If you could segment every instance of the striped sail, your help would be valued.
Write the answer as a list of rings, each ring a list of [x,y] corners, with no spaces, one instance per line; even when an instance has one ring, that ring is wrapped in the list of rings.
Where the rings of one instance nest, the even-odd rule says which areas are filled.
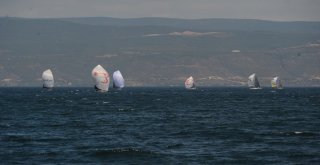
[[[42,74],[43,86],[43,88],[53,88],[54,84],[54,80],[52,72],[50,69],[45,70]]]
[[[97,65],[92,71],[92,77],[94,78],[95,82],[95,89],[98,91],[104,92],[108,91],[109,87],[109,81],[110,83],[109,78],[110,80],[108,72],[100,65]]]
[[[282,83],[279,77],[274,77],[271,81],[271,87],[274,88],[278,89],[282,89]]]

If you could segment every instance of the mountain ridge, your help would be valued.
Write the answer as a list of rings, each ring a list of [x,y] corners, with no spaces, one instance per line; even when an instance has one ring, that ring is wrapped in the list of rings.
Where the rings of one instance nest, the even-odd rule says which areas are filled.
[[[113,24],[102,21],[100,25],[76,20],[72,20],[57,18],[49,19],[9,18],[3,16],[0,20],[0,86],[41,86],[41,74],[44,69],[51,68],[56,79],[57,86],[66,86],[71,83],[75,86],[91,86],[93,82],[90,73],[92,68],[100,62],[110,73],[117,69],[121,70],[129,86],[180,86],[188,75],[193,75],[200,86],[245,86],[248,76],[253,72],[257,73],[263,86],[269,86],[271,77],[278,75],[283,78],[285,86],[319,86],[320,68],[320,27],[320,22],[297,22],[291,23],[285,22],[268,24],[273,28],[263,27],[264,22],[256,21],[257,25],[241,20],[232,22],[232,29],[228,23],[215,23],[219,27],[205,26],[196,22],[200,20],[189,20],[185,23],[176,23],[172,25],[162,22],[157,19],[150,18],[154,24],[140,24],[133,19],[128,22],[121,19],[123,23],[120,27],[118,22]],[[291,25],[293,30],[284,30]],[[169,22],[177,20],[171,18]],[[162,19],[166,22],[167,18]]]

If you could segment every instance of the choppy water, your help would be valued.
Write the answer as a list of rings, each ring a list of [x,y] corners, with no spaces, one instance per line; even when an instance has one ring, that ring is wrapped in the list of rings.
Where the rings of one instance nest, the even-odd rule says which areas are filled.
[[[249,90],[245,88],[206,88],[189,91],[181,88],[129,88],[119,91],[111,91],[107,93],[97,93],[91,88],[56,88],[52,91],[48,91],[37,88],[0,88],[0,156],[1,164],[147,164],[320,164],[320,88],[289,88],[277,91],[269,89],[255,90]]]

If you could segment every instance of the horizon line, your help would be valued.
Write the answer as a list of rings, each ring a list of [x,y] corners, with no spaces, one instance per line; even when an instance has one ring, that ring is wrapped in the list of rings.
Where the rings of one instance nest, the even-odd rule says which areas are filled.
[[[126,19],[162,19],[181,20],[223,20],[248,20],[257,21],[276,22],[307,22],[320,23],[320,20],[274,20],[268,19],[250,18],[221,18],[216,17],[204,18],[187,18],[169,17],[156,17],[158,16],[152,17],[117,17],[99,16],[85,16],[67,17],[29,17],[11,16],[0,16],[0,18],[8,18],[27,19],[68,19],[87,18],[102,18],[117,19],[121,19],[125,20]]]

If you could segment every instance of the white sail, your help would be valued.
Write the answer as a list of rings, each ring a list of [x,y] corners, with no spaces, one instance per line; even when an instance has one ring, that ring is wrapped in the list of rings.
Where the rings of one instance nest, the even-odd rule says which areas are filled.
[[[42,74],[43,86],[43,88],[53,88],[54,84],[54,80],[52,72],[50,69],[45,70]]]
[[[114,72],[113,75],[113,88],[117,88],[120,89],[124,87],[125,85],[124,79],[120,71],[118,70]]]
[[[98,91],[108,91],[109,87],[109,81],[110,83],[109,79],[110,80],[108,72],[100,65],[97,65],[92,71],[92,76],[94,79],[96,83],[95,85],[95,89]]]
[[[194,80],[192,76],[190,76],[190,77],[186,79],[185,84],[185,88],[188,89],[195,89],[196,88],[195,85]]]
[[[279,77],[277,76],[278,77],[274,77],[271,81],[271,87],[273,88],[282,89],[282,83]]]
[[[252,89],[260,89],[260,85],[258,79],[258,78],[255,73],[251,75],[248,77],[248,87]]]

